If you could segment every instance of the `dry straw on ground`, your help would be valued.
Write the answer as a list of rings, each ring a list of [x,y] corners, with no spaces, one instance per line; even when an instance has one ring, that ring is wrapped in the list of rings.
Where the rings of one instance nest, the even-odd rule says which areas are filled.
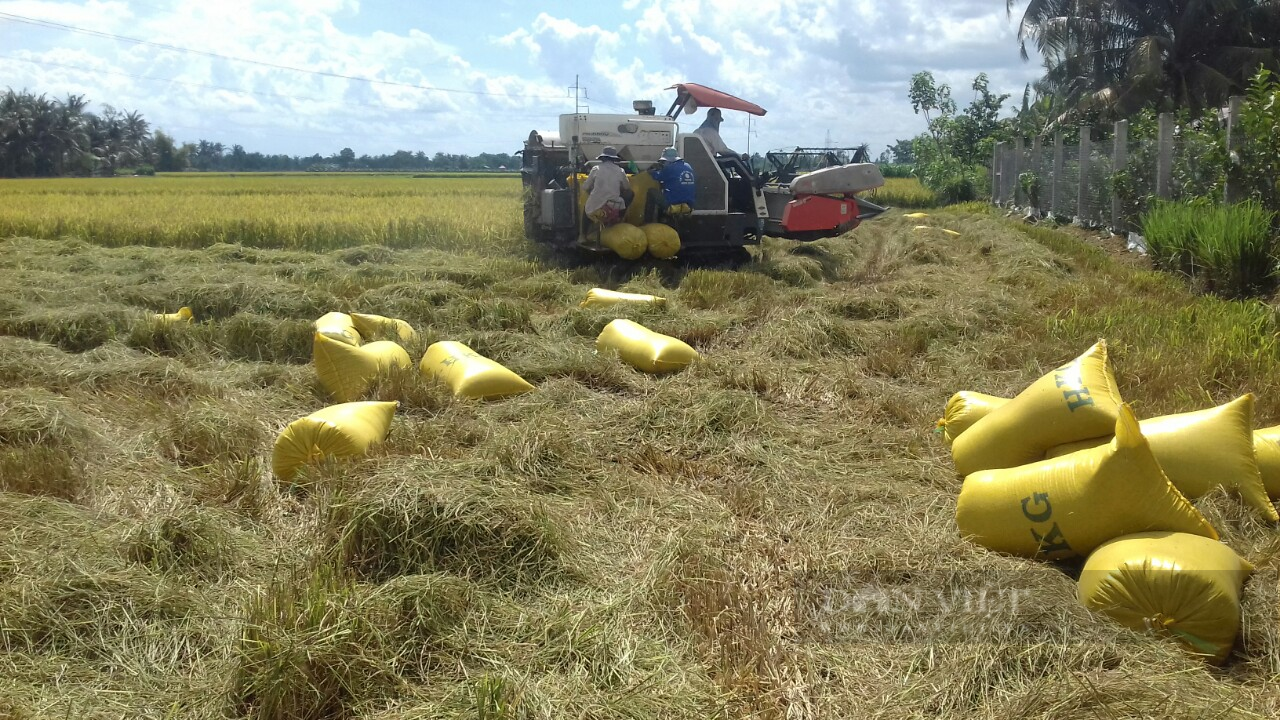
[[[1136,635],[1076,606],[1072,568],[997,556],[959,538],[953,520],[958,481],[932,424],[950,393],[963,388],[1007,396],[1105,334],[1115,350],[1120,388],[1146,417],[1210,406],[1249,390],[1259,395],[1258,422],[1280,422],[1280,360],[1271,308],[1192,299],[1173,283],[1114,264],[1096,248],[971,212],[930,213],[961,236],[913,232],[918,221],[886,215],[841,238],[805,245],[770,240],[755,263],[736,269],[562,267],[530,255],[518,238],[513,195],[489,209],[517,231],[477,239],[464,253],[428,237],[420,249],[364,243],[310,253],[228,244],[192,249],[15,237],[0,242],[0,717],[580,718],[1273,717],[1278,713],[1277,534],[1223,494],[1198,502],[1231,545],[1259,567],[1244,589],[1244,632],[1228,667],[1213,671],[1163,640]],[[277,485],[264,461],[280,428],[328,402],[308,365],[305,325],[327,310],[371,312],[408,319],[421,333],[415,357],[434,339],[457,339],[536,382],[539,391],[495,403],[460,402],[410,371],[382,380],[370,396],[401,401],[390,439],[367,458],[308,469],[302,489]],[[617,315],[690,342],[706,359],[678,375],[649,377],[591,353],[595,332]],[[606,312],[575,307],[593,285],[668,296],[670,308]],[[149,314],[188,305],[197,311],[193,326],[153,327]]]

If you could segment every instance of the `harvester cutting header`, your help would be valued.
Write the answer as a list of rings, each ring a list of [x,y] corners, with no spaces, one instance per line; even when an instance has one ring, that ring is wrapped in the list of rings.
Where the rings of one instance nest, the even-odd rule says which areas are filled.
[[[860,193],[885,184],[877,165],[866,162],[837,163],[835,152],[821,155],[818,169],[796,175],[793,164],[769,154],[776,171],[754,171],[747,159],[728,150],[714,129],[721,109],[763,116],[767,111],[756,104],[696,83],[675,84],[676,97],[665,115],[657,115],[651,100],[634,101],[634,115],[579,113],[560,115],[558,132],[532,131],[524,143],[522,168],[525,232],[530,241],[561,249],[613,250],[624,257],[639,257],[635,250],[639,228],[652,237],[663,236],[661,253],[652,242],[650,252],[657,257],[669,257],[671,237],[683,257],[706,257],[738,252],[767,235],[806,241],[841,235],[886,209],[856,197]],[[630,200],[619,222],[597,222],[585,216],[587,173],[602,162],[620,163],[627,172]],[[692,204],[670,208],[650,170],[662,167],[664,150],[669,160],[676,155],[690,166],[694,180]],[[681,132],[677,118],[706,109],[709,119],[695,132]]]

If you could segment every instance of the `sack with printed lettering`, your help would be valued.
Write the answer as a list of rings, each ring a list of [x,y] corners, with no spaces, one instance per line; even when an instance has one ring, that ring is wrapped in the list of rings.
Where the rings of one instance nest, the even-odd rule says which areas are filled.
[[[1105,341],[1101,340],[1081,356],[1045,375],[1010,401],[996,408],[956,438],[952,446],[953,458],[957,472],[963,476],[982,470],[1014,467],[1042,459],[1047,450],[1056,445],[1109,435],[1113,432],[1121,399],[1108,361]]]
[[[1150,531],[1184,532],[1215,539],[1219,536],[1199,511],[1169,482],[1140,431],[1138,422],[1127,405],[1120,405],[1112,442],[1103,446],[1012,468],[984,470],[965,477],[957,502],[956,520],[961,534],[992,550],[1021,556],[1054,559],[1083,556],[1106,541],[1127,534]]]

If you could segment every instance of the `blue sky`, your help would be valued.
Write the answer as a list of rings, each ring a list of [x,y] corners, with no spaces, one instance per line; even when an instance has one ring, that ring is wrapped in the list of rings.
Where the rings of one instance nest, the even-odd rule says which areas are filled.
[[[628,111],[633,99],[650,99],[664,112],[673,97],[665,88],[677,81],[699,82],[752,100],[770,111],[748,127],[745,115],[727,112],[722,134],[734,149],[759,151],[790,146],[869,143],[875,155],[897,139],[912,137],[925,129],[906,97],[910,74],[926,69],[951,86],[958,105],[967,104],[974,75],[987,72],[993,89],[1019,99],[1025,83],[1039,76],[1039,64],[1019,59],[1015,23],[999,0],[624,0],[620,2],[481,0],[398,2],[391,0],[82,0],[0,0],[0,85],[58,96],[83,93],[97,110],[102,103],[136,111],[183,142],[204,139],[270,153],[331,155],[346,145],[362,155],[409,151],[469,153],[516,151],[529,130],[555,128],[558,114],[574,110],[568,87],[579,77],[592,111]]]

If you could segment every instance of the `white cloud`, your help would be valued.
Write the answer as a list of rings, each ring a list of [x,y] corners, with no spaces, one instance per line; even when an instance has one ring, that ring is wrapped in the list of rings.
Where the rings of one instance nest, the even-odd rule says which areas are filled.
[[[1018,60],[1015,7],[1012,20],[991,0],[895,0],[789,0],[785,3],[730,0],[627,0],[612,8],[569,6],[502,13],[477,0],[465,9],[477,29],[472,35],[429,31],[388,17],[360,32],[352,22],[378,10],[351,0],[173,0],[165,6],[109,0],[0,0],[0,11],[223,55],[313,71],[308,73],[0,21],[0,56],[21,57],[35,63],[0,59],[0,72],[9,84],[55,95],[84,92],[92,102],[139,110],[156,126],[174,129],[179,139],[249,143],[242,135],[262,140],[264,152],[331,153],[339,141],[363,153],[389,152],[399,148],[457,152],[514,151],[530,129],[555,126],[557,114],[573,109],[565,90],[578,76],[594,111],[627,111],[633,99],[651,99],[663,112],[673,96],[665,88],[678,80],[703,83],[760,103],[770,114],[753,122],[752,148],[821,144],[828,133],[839,142],[870,142],[875,150],[924,130],[905,97],[911,73],[927,69],[952,86],[958,102],[967,102],[969,84],[978,72],[989,72],[993,91],[1019,94],[1024,83],[1039,75],[1039,65]],[[724,131],[731,146],[746,147],[746,118],[729,113]],[[314,72],[388,81],[383,84],[318,75]]]

